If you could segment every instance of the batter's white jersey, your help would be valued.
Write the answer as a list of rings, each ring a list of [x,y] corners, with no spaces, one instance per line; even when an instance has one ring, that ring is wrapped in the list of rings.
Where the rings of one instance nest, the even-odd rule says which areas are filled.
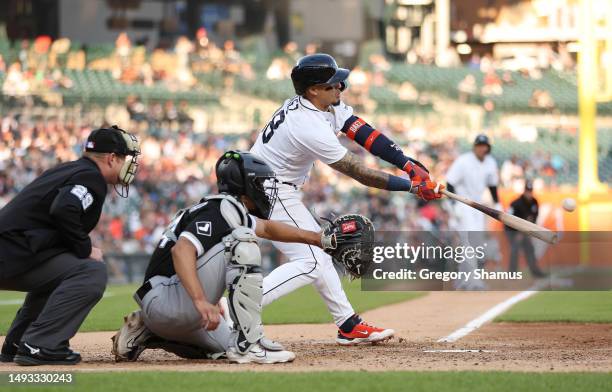
[[[348,151],[340,144],[337,135],[346,121],[352,114],[352,108],[342,103],[332,107],[328,112],[320,111],[308,100],[297,95],[284,103],[261,133],[251,151],[260,157],[274,170],[279,180],[290,183],[297,186],[280,185],[277,199],[271,216],[272,220],[279,221],[305,230],[320,231],[320,226],[302,201],[301,187],[307,179],[313,165],[316,160],[329,164],[339,161]],[[338,327],[355,313],[343,290],[339,276],[334,267],[331,257],[318,247],[296,243],[273,242],[274,246],[288,258],[289,262],[282,264],[265,277],[263,281],[263,306],[307,284],[312,284],[322,297],[334,319]]]
[[[304,184],[315,161],[319,160],[326,164],[334,163],[343,158],[347,151],[341,144],[336,135],[353,112],[352,108],[342,103],[332,107],[332,111],[323,112],[318,109],[308,100],[298,95],[285,101],[283,105],[275,114],[259,136],[251,151],[266,161],[275,172],[280,180],[300,186]]]

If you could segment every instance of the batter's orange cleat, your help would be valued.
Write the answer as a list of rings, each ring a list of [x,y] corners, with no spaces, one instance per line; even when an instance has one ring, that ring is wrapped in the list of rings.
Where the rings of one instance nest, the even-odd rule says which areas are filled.
[[[348,333],[343,332],[339,329],[336,341],[338,344],[346,346],[353,345],[382,342],[391,339],[394,335],[395,331],[392,329],[383,329],[372,326],[362,321],[354,327],[352,331]]]

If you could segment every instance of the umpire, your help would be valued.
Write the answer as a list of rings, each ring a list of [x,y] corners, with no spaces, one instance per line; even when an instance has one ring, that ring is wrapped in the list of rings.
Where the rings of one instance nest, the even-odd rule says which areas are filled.
[[[545,277],[547,275],[538,267],[533,244],[530,238],[526,235],[506,226],[506,232],[509,240],[511,249],[509,268],[509,272],[516,272],[518,268],[518,261],[519,253],[522,249],[529,268],[533,276],[537,278]],[[533,184],[531,180],[526,180],[523,194],[511,203],[509,213],[518,217],[534,223],[538,217],[539,209],[538,203],[533,194]]]
[[[112,184],[121,196],[126,197],[138,166],[137,157],[140,153],[137,139],[132,135],[114,126],[92,131],[87,140],[83,156],[78,160],[61,164],[45,172],[26,187],[0,211],[0,290],[22,291],[28,293],[8,332],[1,351],[1,361],[6,362],[14,361],[20,365],[73,364],[80,362],[82,356],[69,348],[69,339],[73,337],[89,312],[102,296],[107,282],[107,273],[101,250],[93,246],[89,234],[98,223],[107,191],[107,184]]]

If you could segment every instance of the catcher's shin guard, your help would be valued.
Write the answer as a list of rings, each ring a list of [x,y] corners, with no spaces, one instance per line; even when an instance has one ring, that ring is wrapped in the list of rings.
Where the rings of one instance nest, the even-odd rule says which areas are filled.
[[[225,254],[230,270],[227,275],[229,296],[228,301],[230,314],[238,333],[236,347],[239,353],[246,354],[263,336],[263,329],[261,317],[263,291],[262,287],[263,279],[261,268],[261,255],[255,234],[251,228],[239,227],[223,239],[225,246]]]

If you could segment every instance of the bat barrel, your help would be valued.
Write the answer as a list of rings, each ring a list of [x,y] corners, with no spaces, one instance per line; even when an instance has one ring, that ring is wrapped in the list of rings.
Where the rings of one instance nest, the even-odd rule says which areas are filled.
[[[462,196],[457,195],[445,189],[439,191],[446,196],[470,206],[486,214],[510,227],[551,244],[558,242],[558,234],[545,228],[528,221],[507,213],[493,209],[471,200]]]

